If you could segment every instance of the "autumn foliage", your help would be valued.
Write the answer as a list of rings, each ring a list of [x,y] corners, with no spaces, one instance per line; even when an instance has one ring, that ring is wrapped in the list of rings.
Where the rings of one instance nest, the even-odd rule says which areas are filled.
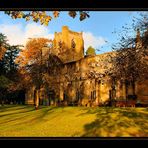
[[[25,47],[20,54],[20,55],[17,59],[16,61],[20,64],[20,67],[24,67],[24,66],[32,64],[40,60],[40,59],[42,52],[43,48],[46,47],[48,42],[51,42],[51,40],[43,38],[32,38],[34,39],[30,39],[27,43]]]
[[[28,12],[20,11],[5,11],[5,15],[6,14],[10,16],[11,16],[12,19],[20,19],[22,18],[26,20],[27,21],[31,20],[31,19],[35,22],[40,22],[41,26],[42,25],[48,26],[49,22],[54,18],[55,18],[59,17],[60,13],[60,11],[26,11]],[[75,18],[79,12],[79,17],[80,21],[82,21],[87,18],[89,17],[88,12],[84,11],[78,11],[80,12],[72,11],[68,11],[68,15],[73,18]]]
[[[24,77],[23,81],[27,86],[29,81],[31,82],[37,78],[38,78],[38,73],[40,73],[41,67],[43,63],[44,58],[43,57],[45,48],[47,48],[47,44],[50,42],[52,42],[51,40],[43,38],[33,38],[28,41],[25,47],[22,51],[19,56],[16,60],[16,64],[17,62],[19,65],[19,70],[22,75],[22,77]]]

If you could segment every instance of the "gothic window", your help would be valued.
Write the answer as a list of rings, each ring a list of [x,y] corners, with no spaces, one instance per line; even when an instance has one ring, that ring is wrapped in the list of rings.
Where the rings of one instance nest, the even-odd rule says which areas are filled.
[[[71,42],[71,47],[74,49],[76,46],[76,42],[75,44],[74,39],[72,39]]]
[[[62,48],[62,42],[61,39],[58,43],[59,48]]]
[[[65,91],[64,92],[63,97],[64,101],[67,101],[67,95]]]
[[[91,100],[93,100],[93,92],[91,90]]]
[[[95,100],[96,98],[96,90],[92,91],[91,92],[91,100]]]
[[[76,95],[76,100],[78,101],[80,98],[80,91],[77,90]]]

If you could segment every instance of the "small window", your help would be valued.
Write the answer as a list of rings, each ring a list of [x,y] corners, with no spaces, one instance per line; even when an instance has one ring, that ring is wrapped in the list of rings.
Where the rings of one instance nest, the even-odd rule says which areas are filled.
[[[93,92],[91,90],[91,100],[93,100]]]
[[[76,99],[77,101],[80,100],[80,91],[77,90],[76,95]]]
[[[67,101],[67,95],[65,91],[63,95],[64,101]]]
[[[93,98],[95,101],[96,97],[96,90],[94,90],[93,93]]]
[[[72,39],[71,43],[71,47],[74,49],[76,46],[76,42],[75,44],[74,39]]]

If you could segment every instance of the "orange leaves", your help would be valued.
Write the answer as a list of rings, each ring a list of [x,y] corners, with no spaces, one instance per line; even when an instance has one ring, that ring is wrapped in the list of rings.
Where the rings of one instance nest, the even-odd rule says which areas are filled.
[[[0,33],[0,59],[1,61],[3,57],[7,49],[6,49],[8,45],[7,42],[7,38],[4,34]]]
[[[14,19],[19,18],[23,18],[25,14],[21,11],[7,11],[7,13],[6,14],[12,15],[10,16]]]
[[[28,16],[26,16],[25,20],[28,21],[30,20],[30,17]]]
[[[53,14],[55,18],[59,17],[59,11],[53,11]]]
[[[36,87],[40,87],[42,85],[43,81],[42,82],[44,73],[47,71],[47,61],[49,57],[49,54],[47,54],[49,50],[47,49],[50,48],[46,45],[49,43],[53,43],[51,42],[53,41],[45,38],[31,38],[27,43],[24,49],[20,52],[19,56],[16,60],[16,61],[19,65],[19,73],[20,73],[22,78],[20,83],[21,85],[22,86],[27,88],[29,86],[27,85],[32,85],[32,84],[36,86]]]
[[[20,51],[20,55],[16,60],[16,62],[20,64],[20,66],[24,66],[29,65],[36,62],[40,61],[41,60],[40,58],[43,51],[44,53],[44,47],[46,47],[48,42],[51,42],[51,40],[43,38],[32,38],[34,39],[30,39],[27,43],[24,50],[21,53]]]
[[[69,11],[68,15],[69,13],[69,17],[70,16],[73,18],[75,18],[77,14],[76,11]]]
[[[1,46],[0,49],[0,61],[2,59],[5,53],[6,49],[5,47]]]
[[[88,13],[83,11],[80,11],[80,19],[79,17],[80,21],[82,21],[87,18],[89,17]]]

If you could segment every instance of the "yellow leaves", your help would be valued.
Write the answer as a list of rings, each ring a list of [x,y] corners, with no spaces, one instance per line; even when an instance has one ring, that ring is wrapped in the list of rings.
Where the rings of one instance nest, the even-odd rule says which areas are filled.
[[[45,11],[41,12],[35,11],[37,12],[32,12],[31,17],[32,15],[32,20],[36,22],[40,21],[41,25],[49,26],[48,25],[49,21],[51,21],[52,17],[48,15],[47,15]]]
[[[25,19],[27,20],[25,21],[29,21],[30,19],[30,17],[28,15]]]
[[[32,38],[34,39],[30,39],[27,43],[25,47],[25,51],[24,49],[20,54],[20,55],[16,61],[21,63],[19,64],[22,66],[28,65],[30,63],[37,61],[37,59],[39,59],[41,55],[41,50],[43,50],[45,46],[46,46],[48,42],[51,42],[51,40],[44,38]]]
[[[45,20],[47,21],[51,21],[52,17],[51,16],[47,16]]]
[[[43,24],[46,26],[48,26],[49,21],[51,21],[52,17],[50,16],[46,16],[44,20],[43,19]]]
[[[48,26],[48,23],[50,22],[46,21],[44,23],[45,26]]]
[[[46,16],[46,11],[42,11],[42,16]]]
[[[17,18],[22,18],[24,14],[21,12],[19,12],[17,16]]]
[[[50,16],[48,16],[44,19],[43,24],[46,26],[48,26],[49,21],[51,21],[52,17]]]
[[[10,10],[9,15],[11,15],[12,19],[23,18],[24,18],[24,14],[25,15],[22,11],[11,11]]]

